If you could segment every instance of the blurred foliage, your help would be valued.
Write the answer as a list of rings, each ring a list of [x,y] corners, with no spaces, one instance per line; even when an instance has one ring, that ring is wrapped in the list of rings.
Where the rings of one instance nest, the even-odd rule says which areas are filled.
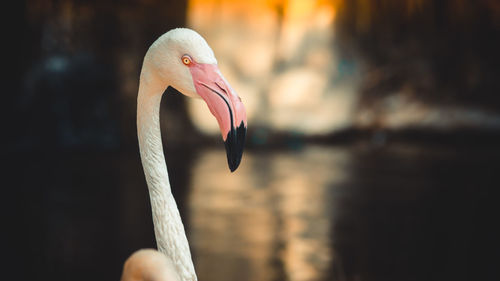
[[[107,0],[25,0],[16,2],[17,7],[7,10],[15,15],[9,21],[6,47],[10,48],[7,57],[15,62],[8,70],[4,91],[3,109],[0,114],[8,137],[2,138],[2,156],[8,164],[4,184],[8,203],[4,205],[5,211],[10,213],[5,223],[9,242],[6,253],[11,263],[6,266],[5,279],[22,280],[118,280],[124,259],[135,249],[154,246],[151,219],[142,217],[150,209],[136,144],[135,106],[140,68],[144,54],[154,40],[169,29],[185,25],[186,1],[164,0],[111,1]],[[168,98],[167,111],[176,111],[173,115],[187,118],[183,98],[178,94]],[[178,176],[171,179],[174,186],[185,186],[186,177],[180,172],[188,162],[184,160],[171,165]],[[108,216],[129,211],[131,215],[141,214],[141,218],[133,221],[128,214],[113,219]],[[131,233],[135,229],[146,230],[126,238],[116,238],[125,233]],[[126,217],[126,223],[119,222]]]
[[[13,25],[13,33],[21,43],[10,52],[16,63],[11,73],[12,77],[9,90],[16,94],[8,95],[6,103],[12,105],[2,114],[19,116],[14,122],[7,123],[7,129],[13,133],[13,137],[4,141],[20,149],[32,148],[63,147],[83,148],[87,147],[106,148],[121,146],[135,146],[135,102],[142,59],[147,49],[156,38],[170,29],[185,25],[187,2],[183,1],[138,0],[120,1],[119,6],[115,1],[47,0],[27,0],[19,3],[20,7],[17,11],[21,20]],[[167,111],[181,119],[188,120],[183,98],[177,95],[171,95],[166,103]],[[112,131],[111,137],[101,138]],[[183,128],[189,131],[189,122],[184,122],[188,128]]]
[[[426,102],[441,103],[456,103],[480,106],[491,109],[500,109],[500,86],[498,82],[500,59],[500,2],[493,0],[445,0],[441,1],[425,0],[340,0],[336,1],[338,7],[336,29],[343,54],[347,56],[360,56],[366,68],[362,90],[362,104],[367,105],[383,96],[400,91]]]
[[[149,45],[162,33],[172,28],[186,25],[187,1],[134,0],[120,1],[119,6],[115,1],[77,0],[27,0],[19,2],[18,16],[12,24],[11,50],[9,54],[16,62],[9,72],[12,77],[7,85],[5,103],[9,105],[2,113],[3,121],[16,116],[14,121],[6,123],[5,128],[14,136],[1,141],[16,145],[22,149],[28,146],[97,147],[136,146],[135,102],[142,59]],[[322,0],[317,5],[332,4],[336,42],[346,62],[356,61],[362,70],[360,85],[361,106],[376,108],[375,102],[393,94],[405,94],[410,101],[418,100],[435,104],[477,106],[496,111],[500,107],[499,84],[496,80],[499,75],[500,55],[500,2],[492,0],[469,1],[465,0],[431,1],[427,0]],[[172,136],[183,135],[188,140],[197,140],[186,111],[185,99],[179,95],[169,95],[164,103],[166,107],[162,124]],[[299,9],[309,6],[292,1],[268,1],[276,10],[278,21],[282,22],[287,17],[286,12],[294,2]],[[341,63],[339,67],[340,73],[354,65]],[[217,18],[224,10],[214,10]],[[239,45],[237,49],[241,52],[247,46]],[[278,62],[276,68],[284,67],[283,62]],[[295,30],[289,37],[297,35]]]

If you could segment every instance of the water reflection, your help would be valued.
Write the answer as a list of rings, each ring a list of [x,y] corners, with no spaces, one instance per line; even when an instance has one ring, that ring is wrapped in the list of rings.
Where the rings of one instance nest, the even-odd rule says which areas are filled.
[[[331,224],[331,204],[336,184],[345,180],[348,161],[346,151],[332,148],[311,147],[297,153],[276,152],[270,157],[268,153],[249,153],[245,155],[244,163],[235,174],[229,174],[225,166],[224,150],[210,150],[200,156],[193,171],[192,189],[189,202],[191,211],[190,221],[193,250],[195,254],[197,270],[204,280],[322,280],[331,262],[330,238]]]
[[[223,149],[193,152],[189,147],[165,149],[174,194],[187,230],[199,279],[204,281],[245,280],[318,280],[400,281],[405,280],[497,280],[498,242],[499,233],[495,228],[499,206],[497,202],[500,180],[494,160],[500,158],[500,148],[491,146],[432,146],[392,144],[377,148],[361,145],[329,147],[305,145],[301,151],[282,150],[246,151],[241,167],[233,174],[229,173]],[[11,239],[14,249],[7,254],[11,260],[19,260],[19,266],[10,268],[18,276],[12,280],[118,280],[124,260],[136,249],[155,246],[149,198],[138,152],[134,151],[69,153],[55,157],[51,154],[17,154],[5,157],[5,162],[13,167],[13,172],[7,175],[7,181],[17,185],[6,185],[7,211],[15,225],[16,236]]]
[[[489,195],[499,183],[494,176],[493,167],[484,166],[490,154],[499,155],[498,149],[478,148],[469,151],[451,147],[429,147],[398,145],[375,149],[363,145],[352,147],[331,147],[309,146],[300,151],[247,152],[240,168],[235,174],[228,174],[223,150],[208,150],[200,154],[193,168],[189,194],[186,200],[189,211],[187,222],[197,271],[201,280],[428,280],[468,280],[473,276],[488,277],[493,266],[485,249],[494,239],[489,222],[495,204]]]

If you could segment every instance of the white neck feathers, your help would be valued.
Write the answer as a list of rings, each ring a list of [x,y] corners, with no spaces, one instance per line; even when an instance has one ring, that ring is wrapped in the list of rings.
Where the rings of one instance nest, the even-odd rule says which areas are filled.
[[[137,114],[137,125],[140,154],[149,191],[151,204],[154,227],[158,250],[166,255],[172,260],[179,275],[183,281],[196,281],[197,279],[192,261],[189,247],[185,232],[177,206],[171,192],[168,174],[163,151],[159,119],[161,98],[166,86],[160,84],[155,77],[151,77],[145,64],[142,71],[139,88]]]

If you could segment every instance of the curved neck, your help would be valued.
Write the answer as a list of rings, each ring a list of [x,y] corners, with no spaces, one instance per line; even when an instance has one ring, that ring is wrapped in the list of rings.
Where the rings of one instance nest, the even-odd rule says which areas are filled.
[[[164,157],[161,136],[159,117],[160,111],[160,105],[162,94],[166,87],[147,76],[148,73],[143,68],[139,88],[137,114],[137,125],[140,154],[149,191],[151,204],[154,227],[158,250],[166,255],[172,260],[179,275],[183,281],[196,281],[197,279],[191,257],[189,246],[179,212],[171,191],[167,169]]]

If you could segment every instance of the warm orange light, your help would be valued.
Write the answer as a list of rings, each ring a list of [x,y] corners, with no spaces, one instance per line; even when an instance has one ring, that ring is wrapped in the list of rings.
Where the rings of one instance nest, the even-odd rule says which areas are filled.
[[[223,74],[245,102],[249,122],[255,129],[261,125],[282,131],[293,131],[305,134],[322,134],[345,127],[356,97],[351,88],[331,83],[337,72],[339,60],[334,52],[333,44],[335,31],[333,26],[340,0],[259,0],[255,1],[237,0],[189,0],[187,16],[188,26],[195,29],[205,37],[215,53]],[[211,114],[204,104],[189,100],[188,107],[197,127],[204,133],[218,134],[217,123],[207,117]]]

